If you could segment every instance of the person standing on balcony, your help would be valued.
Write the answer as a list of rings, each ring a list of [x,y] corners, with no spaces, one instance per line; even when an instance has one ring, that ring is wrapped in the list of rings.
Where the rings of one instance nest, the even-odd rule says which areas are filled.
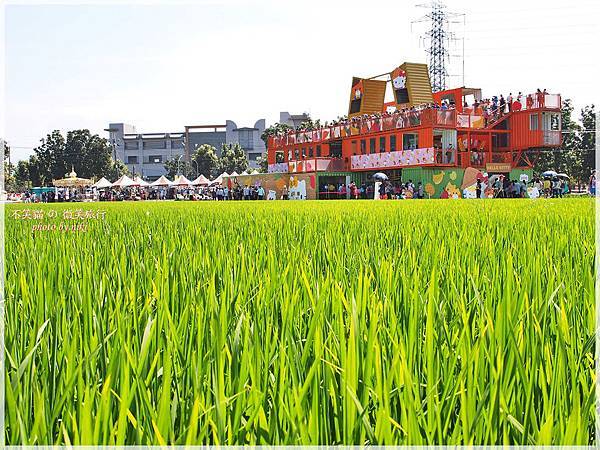
[[[538,88],[536,93],[537,107],[539,108],[543,108],[544,106],[544,93]]]
[[[453,151],[452,144],[450,143],[447,148],[446,153],[446,158],[447,164],[452,164],[453,162]]]
[[[509,113],[512,112],[512,108],[513,98],[512,93],[509,93],[509,95],[506,100],[508,104],[508,111]]]
[[[530,94],[528,94],[526,98],[526,108],[529,109],[527,110],[532,109],[533,105],[533,96]]]
[[[500,115],[504,114],[505,110],[506,101],[503,96],[502,94],[500,95],[499,104],[500,109],[499,111]]]

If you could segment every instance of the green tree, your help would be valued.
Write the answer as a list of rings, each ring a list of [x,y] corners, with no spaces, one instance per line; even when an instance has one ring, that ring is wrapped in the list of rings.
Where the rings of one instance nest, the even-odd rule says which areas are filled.
[[[13,191],[15,188],[15,169],[14,165],[10,162],[10,148],[8,144],[4,139],[0,139],[1,144],[3,148],[4,154],[3,168],[4,172],[3,174],[4,186],[4,190],[9,191]]]
[[[288,131],[294,129],[290,125],[279,123],[277,122],[269,127],[262,133],[261,138],[264,142],[266,147],[268,147],[268,139],[270,136],[281,135],[285,135]]]
[[[581,128],[579,124],[572,119],[573,108],[571,99],[563,100],[561,115],[561,120],[563,135],[563,142],[560,147],[540,151],[540,156],[536,163],[535,168],[537,172],[542,172],[546,170],[554,170],[558,172],[564,172],[571,175],[581,167],[581,158],[579,132]]]
[[[268,161],[267,154],[266,152],[261,156],[259,164],[259,168],[258,170],[262,173],[268,173]]]
[[[17,163],[14,174],[15,178],[15,188],[21,190],[25,188],[29,187],[30,183],[31,183],[30,179],[29,162],[24,160],[22,160]]]
[[[117,161],[111,161],[113,162],[112,167],[110,172],[112,177],[115,181],[123,175],[125,175],[129,173],[129,171],[127,167],[124,162],[120,160],[115,160]]]
[[[197,146],[191,157],[191,166],[192,170],[190,176],[194,178],[198,177],[201,174],[210,179],[214,178],[217,174],[219,166],[219,161],[216,152],[216,148],[208,144],[203,144],[198,146]]]
[[[580,136],[581,162],[581,171],[578,175],[578,181],[587,181],[592,171],[595,167],[596,137],[596,116],[595,105],[591,104],[584,107],[581,111],[581,125]]]
[[[85,178],[99,178],[110,174],[114,166],[111,156],[111,148],[106,139],[91,134],[88,129],[69,131],[65,139],[58,129],[54,131],[41,140],[41,145],[34,149],[35,160],[30,160],[30,166],[35,163],[40,183],[49,183],[54,179],[64,178],[73,168],[79,176]]]
[[[178,175],[182,174],[186,175],[191,173],[192,169],[191,164],[178,156],[169,160],[165,161],[164,167],[167,172],[166,177],[172,180]]]
[[[240,173],[248,169],[248,161],[244,151],[238,142],[231,144],[223,144],[221,150],[221,156],[219,160],[219,173],[225,172],[230,173],[234,171]]]

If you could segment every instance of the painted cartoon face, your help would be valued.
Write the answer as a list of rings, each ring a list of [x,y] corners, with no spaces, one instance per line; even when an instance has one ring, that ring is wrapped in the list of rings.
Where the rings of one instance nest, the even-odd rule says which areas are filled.
[[[404,76],[399,75],[393,79],[393,85],[394,89],[404,89],[406,86],[406,78],[405,74]]]
[[[362,94],[360,89],[356,89],[354,93],[354,98],[356,99],[360,99]]]

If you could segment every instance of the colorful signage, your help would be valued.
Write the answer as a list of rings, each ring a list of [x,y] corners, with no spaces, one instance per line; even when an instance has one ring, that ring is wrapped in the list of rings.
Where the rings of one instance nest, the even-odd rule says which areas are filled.
[[[422,148],[420,149],[399,151],[391,152],[377,153],[361,155],[354,155],[351,159],[351,168],[354,170],[362,170],[386,168],[391,168],[431,164],[435,163],[434,148]]]

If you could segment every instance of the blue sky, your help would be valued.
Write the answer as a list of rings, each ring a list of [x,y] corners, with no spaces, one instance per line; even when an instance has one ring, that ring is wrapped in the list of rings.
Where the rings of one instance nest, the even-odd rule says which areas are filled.
[[[102,135],[109,122],[133,123],[140,132],[181,131],[184,125],[235,121],[240,125],[251,125],[260,118],[276,122],[280,111],[309,112],[316,118],[331,119],[346,112],[349,85],[352,75],[367,76],[385,73],[404,61],[426,62],[426,55],[417,36],[424,26],[410,23],[426,12],[407,1],[315,1],[234,0],[159,4],[19,4],[15,2],[5,5],[5,43],[6,47],[5,136],[13,148],[13,159],[26,158],[44,135],[56,129],[88,128]],[[595,32],[598,4],[588,0],[577,1],[577,7],[539,0],[524,2],[507,0],[500,5],[450,0],[446,2],[451,9],[467,13],[465,74],[466,85],[483,88],[484,96],[543,88],[574,98],[577,106],[592,102],[590,92],[596,87]],[[462,62],[459,56],[451,58],[449,86],[461,85]],[[456,42],[451,49],[453,56],[462,54],[462,44]],[[463,24],[454,24],[458,36],[463,36]]]

